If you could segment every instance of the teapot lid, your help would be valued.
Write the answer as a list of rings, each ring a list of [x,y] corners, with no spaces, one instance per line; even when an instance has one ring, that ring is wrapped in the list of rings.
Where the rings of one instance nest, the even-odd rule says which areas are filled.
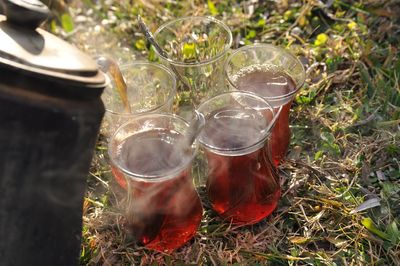
[[[50,13],[49,8],[37,0],[0,0],[0,4],[3,9],[4,16],[0,14],[0,65],[15,69],[22,70],[24,74],[37,76],[54,81],[63,82],[69,82],[79,85],[94,87],[104,87],[105,81],[104,75],[99,71],[96,64],[90,57],[71,45],[47,31],[37,28],[41,23],[47,19]]]

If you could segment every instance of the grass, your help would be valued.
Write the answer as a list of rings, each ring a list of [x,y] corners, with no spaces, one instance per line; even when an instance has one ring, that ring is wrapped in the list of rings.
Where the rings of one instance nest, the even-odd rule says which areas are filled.
[[[154,31],[163,22],[180,16],[197,15],[212,15],[224,21],[232,30],[234,37],[233,48],[257,42],[272,43],[289,49],[297,55],[306,66],[308,77],[292,108],[291,121],[293,135],[287,160],[280,167],[280,172],[283,195],[278,208],[271,216],[257,225],[239,228],[224,223],[209,209],[203,189],[199,191],[205,205],[204,218],[196,236],[192,241],[172,254],[157,253],[134,245],[122,226],[124,220],[113,203],[112,177],[106,162],[106,142],[100,136],[88,181],[89,188],[84,203],[84,221],[81,265],[195,265],[400,265],[400,62],[398,45],[400,41],[400,1],[393,0],[323,1],[254,1],[160,1],[98,1],[96,5],[88,0],[70,7],[70,13],[75,22],[72,30],[70,20],[65,28],[53,26],[53,30],[89,53],[94,54],[102,53],[111,54],[122,61],[137,59],[155,59],[154,53],[139,32],[135,18],[139,12]]]

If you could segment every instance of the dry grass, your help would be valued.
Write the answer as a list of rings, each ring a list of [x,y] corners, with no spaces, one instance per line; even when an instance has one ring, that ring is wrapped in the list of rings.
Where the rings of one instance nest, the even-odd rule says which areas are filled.
[[[71,11],[76,21],[75,31],[65,36],[90,53],[110,53],[123,60],[146,57],[153,59],[155,55],[148,48],[137,28],[135,17],[140,12],[153,29],[162,22],[178,16],[212,14],[225,21],[233,30],[236,47],[257,41],[272,43],[289,48],[297,54],[308,69],[308,78],[292,109],[291,118],[293,137],[288,160],[280,166],[281,181],[284,194],[278,208],[269,218],[254,226],[236,228],[220,220],[208,207],[204,191],[199,190],[205,205],[204,218],[195,239],[171,255],[157,253],[135,246],[123,229],[123,218],[113,204],[112,178],[104,157],[106,150],[105,141],[100,138],[88,181],[89,187],[84,208],[84,223],[81,265],[146,265],[150,264],[185,265],[193,264],[216,265],[234,264],[239,265],[400,265],[400,127],[400,63],[398,45],[400,41],[400,1],[316,1],[308,0],[300,4],[293,1],[207,1],[161,1],[153,0],[131,4],[127,1],[100,1],[101,5],[76,5]],[[379,199],[379,206],[361,204],[372,198]]]

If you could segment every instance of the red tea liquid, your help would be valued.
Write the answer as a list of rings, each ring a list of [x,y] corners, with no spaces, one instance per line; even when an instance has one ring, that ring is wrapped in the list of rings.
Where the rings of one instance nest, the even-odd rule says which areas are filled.
[[[260,134],[259,129],[265,127],[265,124],[254,125],[254,120],[243,120],[243,114],[234,115],[230,117],[224,113],[217,111],[217,115],[213,114],[207,117],[207,121],[204,129],[200,137],[202,142],[210,144],[215,147],[226,149],[239,149],[243,147],[253,147],[249,149],[241,149],[241,152],[230,153],[226,152],[217,152],[211,149],[206,148],[205,152],[208,164],[208,172],[207,187],[208,197],[214,210],[221,216],[235,224],[242,225],[253,224],[270,215],[277,205],[280,197],[280,188],[277,176],[274,172],[272,163],[269,159],[268,146],[262,141],[255,147],[251,145],[261,137],[256,133]],[[261,115],[261,119],[256,117],[255,121],[265,120]]]
[[[276,113],[282,105],[282,110],[277,120],[272,132],[270,141],[272,156],[275,165],[277,166],[279,163],[286,155],[290,141],[291,134],[289,126],[289,115],[292,98],[288,96],[288,99],[273,100],[271,97],[276,97],[283,96],[296,90],[296,85],[292,78],[283,72],[275,71],[269,71],[266,69],[254,68],[254,71],[245,71],[236,78],[236,85],[239,90],[243,90],[253,92],[265,98],[274,108]]]
[[[186,243],[194,236],[201,220],[202,214],[202,206],[197,193],[193,185],[190,173],[190,167],[179,170],[179,166],[187,164],[188,155],[183,152],[176,152],[175,142],[182,136],[170,131],[158,130],[154,130],[146,132],[139,133],[130,137],[120,145],[120,153],[117,160],[122,167],[137,175],[158,176],[170,172],[174,169],[178,169],[178,173],[173,173],[174,177],[161,181],[151,179],[142,181],[128,177],[115,167],[112,168],[115,178],[128,192],[126,217],[130,231],[138,243],[144,245],[148,248],[164,252],[170,252]]]

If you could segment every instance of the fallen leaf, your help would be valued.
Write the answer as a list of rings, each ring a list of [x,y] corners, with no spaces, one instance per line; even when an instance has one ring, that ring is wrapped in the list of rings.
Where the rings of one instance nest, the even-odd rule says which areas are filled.
[[[368,230],[381,238],[385,240],[390,240],[390,239],[388,235],[377,228],[371,218],[364,218],[361,222],[364,227],[368,229]]]
[[[352,214],[366,210],[372,208],[382,205],[380,204],[380,200],[377,198],[372,198],[365,201],[356,208],[351,211],[350,214]]]
[[[345,245],[347,241],[343,239],[330,237],[326,237],[325,239],[329,242],[333,244],[334,246],[335,244],[335,247],[339,248]]]
[[[298,236],[291,236],[293,237],[288,237],[289,241],[294,244],[303,244],[307,243],[310,239],[310,238]]]

